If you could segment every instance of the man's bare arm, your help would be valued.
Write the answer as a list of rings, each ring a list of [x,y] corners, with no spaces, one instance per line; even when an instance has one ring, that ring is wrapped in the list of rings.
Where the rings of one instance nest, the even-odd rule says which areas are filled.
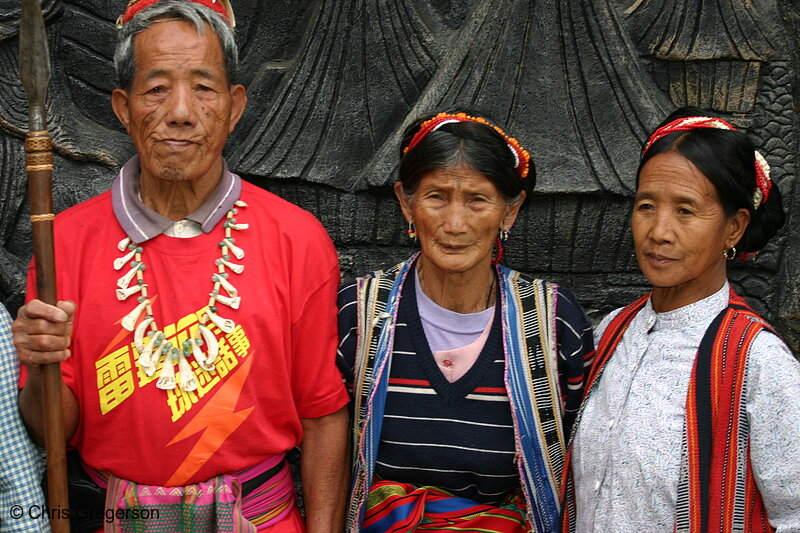
[[[344,526],[344,519],[350,476],[349,431],[349,409],[345,407],[335,413],[319,418],[301,420],[304,432],[301,456],[301,475],[308,533],[340,533]]]

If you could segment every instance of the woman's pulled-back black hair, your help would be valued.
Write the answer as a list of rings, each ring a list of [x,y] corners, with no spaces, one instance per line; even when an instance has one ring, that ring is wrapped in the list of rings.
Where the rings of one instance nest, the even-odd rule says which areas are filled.
[[[514,202],[524,190],[529,196],[535,184],[535,168],[531,160],[527,177],[521,178],[515,167],[515,159],[511,149],[502,135],[489,125],[471,121],[448,123],[429,133],[405,155],[403,152],[419,129],[422,123],[434,117],[436,114],[427,114],[420,117],[405,130],[400,148],[400,163],[398,180],[402,183],[404,193],[409,196],[413,195],[425,175],[436,170],[455,168],[462,166],[475,170],[483,175],[494,184],[507,201]],[[481,116],[491,123],[497,124],[483,114],[459,109],[446,111],[453,114],[463,112],[471,116]]]
[[[738,252],[754,252],[760,250],[783,226],[785,218],[780,191],[773,182],[767,200],[754,209],[754,192],[756,188],[755,147],[748,135],[742,131],[707,128],[698,128],[687,131],[679,131],[660,138],[649,147],[641,159],[637,173],[637,188],[639,175],[647,162],[658,154],[675,151],[691,162],[714,186],[721,205],[726,215],[733,216],[741,207],[750,211],[751,221],[741,239],[735,246]],[[683,107],[673,112],[660,124],[659,128],[677,119],[695,116],[714,116],[703,110],[693,107]]]

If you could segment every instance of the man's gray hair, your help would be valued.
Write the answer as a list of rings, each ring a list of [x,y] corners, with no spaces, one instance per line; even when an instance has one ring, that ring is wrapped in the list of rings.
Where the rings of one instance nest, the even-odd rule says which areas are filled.
[[[238,53],[233,30],[220,15],[210,8],[194,2],[183,0],[162,0],[138,13],[118,31],[118,43],[115,51],[114,62],[120,87],[130,89],[134,79],[136,65],[134,39],[136,35],[163,19],[180,20],[192,24],[201,35],[205,32],[207,23],[219,38],[223,54],[225,70],[230,84],[235,83],[238,67]]]

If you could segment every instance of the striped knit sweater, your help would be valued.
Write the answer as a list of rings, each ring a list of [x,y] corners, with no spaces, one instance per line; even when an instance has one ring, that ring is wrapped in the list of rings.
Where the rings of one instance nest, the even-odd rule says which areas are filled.
[[[490,334],[478,359],[465,375],[453,383],[449,383],[438,368],[427,342],[417,310],[414,276],[409,276],[403,289],[398,317],[386,405],[376,468],[377,475],[383,479],[439,487],[459,496],[483,503],[498,503],[521,483],[514,461],[515,453],[513,424],[507,392],[505,388],[500,313],[496,313]],[[582,368],[584,354],[592,349],[591,326],[570,291],[559,288],[557,308],[557,339],[559,346],[559,370]],[[351,376],[356,346],[355,331],[355,284],[343,287],[339,293],[340,357],[347,376]],[[567,402],[567,411],[574,411],[579,401],[570,391],[565,372],[559,372],[563,377],[561,387]],[[573,417],[568,415],[564,425],[570,426]]]

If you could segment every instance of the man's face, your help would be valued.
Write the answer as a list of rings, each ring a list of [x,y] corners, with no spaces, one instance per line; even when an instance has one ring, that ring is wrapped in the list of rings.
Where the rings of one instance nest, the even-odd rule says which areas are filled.
[[[224,66],[223,54],[218,38],[208,25],[201,36],[190,23],[171,20],[157,23],[134,37],[136,68],[131,88],[127,90],[116,89],[112,96],[112,107],[129,134],[141,158],[141,179],[155,178],[168,181],[218,179],[222,171],[222,151],[226,140],[240,118],[246,102],[245,89],[240,85],[229,85]]]

